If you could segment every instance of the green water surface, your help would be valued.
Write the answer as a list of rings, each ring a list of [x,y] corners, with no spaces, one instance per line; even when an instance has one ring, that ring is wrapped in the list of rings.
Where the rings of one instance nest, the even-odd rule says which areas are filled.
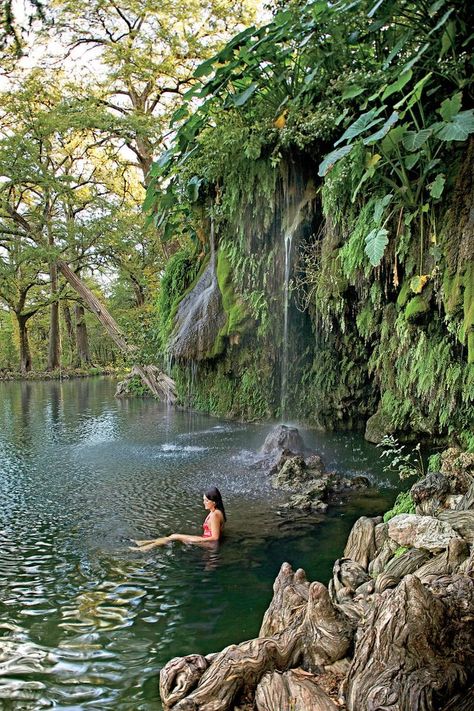
[[[319,450],[328,468],[349,474],[367,474],[373,483],[372,489],[335,505],[326,516],[281,513],[285,496],[272,490],[267,476],[251,465],[272,424],[252,425],[218,420],[200,414],[171,410],[151,399],[114,400],[115,383],[106,377],[85,380],[0,383],[0,709],[31,709],[151,711],[159,710],[158,670],[173,656],[218,651],[228,644],[256,636],[271,595],[273,581],[283,561],[305,569],[309,580],[329,581],[334,560],[341,555],[351,525],[358,516],[382,513],[394,500],[398,485],[383,473],[378,450],[356,435],[327,435],[302,429],[306,444]],[[228,516],[225,540],[215,551],[175,544],[142,555],[129,551],[131,539],[163,535],[173,531],[200,533],[205,514],[201,494],[209,485],[217,485],[223,494]]]

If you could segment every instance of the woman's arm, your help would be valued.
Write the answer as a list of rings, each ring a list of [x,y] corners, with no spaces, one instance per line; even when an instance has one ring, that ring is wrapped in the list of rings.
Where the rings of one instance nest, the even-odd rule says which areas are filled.
[[[172,534],[169,536],[169,540],[177,540],[184,543],[195,544],[201,544],[211,542],[215,542],[220,539],[221,527],[221,514],[215,511],[210,514],[210,524],[211,536],[199,536],[184,534]]]

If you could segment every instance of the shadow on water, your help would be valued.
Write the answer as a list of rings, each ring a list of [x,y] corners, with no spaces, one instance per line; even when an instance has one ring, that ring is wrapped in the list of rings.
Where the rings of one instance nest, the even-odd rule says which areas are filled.
[[[333,506],[326,518],[299,514],[284,516],[279,509],[285,498],[271,488],[267,477],[250,466],[271,425],[251,425],[217,420],[195,413],[168,410],[153,400],[114,400],[114,382],[100,378],[80,381],[0,384],[0,702],[0,708],[111,709],[115,711],[151,711],[160,708],[157,684],[158,669],[171,657],[192,652],[209,653],[256,635],[272,593],[272,584],[283,560],[305,569],[309,578],[328,581],[335,558],[341,555],[352,522],[361,514],[376,514],[388,508],[396,494],[395,482],[383,475],[377,450],[355,435],[325,435],[308,431],[303,433],[307,445],[320,450],[329,468],[368,475],[374,486],[368,493]],[[174,531],[199,532],[205,515],[201,502],[202,492],[212,483],[222,490],[229,519],[224,540],[215,550],[175,545],[140,554],[128,550],[131,539],[152,537]]]

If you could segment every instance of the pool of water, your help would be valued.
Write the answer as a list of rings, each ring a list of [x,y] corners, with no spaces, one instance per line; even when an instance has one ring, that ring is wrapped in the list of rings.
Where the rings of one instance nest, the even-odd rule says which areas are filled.
[[[328,435],[302,429],[306,444],[320,451],[327,467],[344,473],[369,475],[374,488],[335,506],[324,516],[281,513],[285,497],[271,489],[268,477],[250,466],[272,424],[252,425],[214,419],[201,414],[172,410],[151,399],[114,400],[115,382],[106,378],[71,381],[0,383],[0,709],[46,709],[77,710],[152,711],[159,710],[158,671],[172,656],[219,651],[226,645],[256,636],[265,610],[271,598],[273,581],[283,561],[305,568],[308,578],[328,582],[334,560],[341,555],[350,527],[359,515],[381,513],[392,504],[399,485],[382,471],[379,451],[355,434]],[[212,484],[221,488],[228,516],[225,540],[216,551],[176,544],[138,555],[128,549],[132,539],[164,535],[173,531],[199,533],[206,514],[202,506],[202,492]]]

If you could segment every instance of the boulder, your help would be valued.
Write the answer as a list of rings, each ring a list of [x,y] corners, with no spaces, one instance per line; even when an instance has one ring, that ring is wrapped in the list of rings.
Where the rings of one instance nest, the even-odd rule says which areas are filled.
[[[365,434],[365,438],[366,440],[375,444],[379,444],[386,435],[391,434],[395,431],[393,423],[382,411],[379,410],[367,420]]]
[[[409,546],[417,548],[425,549],[433,553],[439,552],[447,548],[451,540],[459,537],[456,532],[449,523],[440,520],[429,516],[422,516],[414,514],[399,514],[391,519],[388,523],[389,529],[389,537],[401,546]]]
[[[295,453],[302,454],[305,450],[305,446],[302,438],[297,428],[281,424],[273,428],[266,438],[260,452],[264,455],[277,454],[286,449],[290,450]]]
[[[322,459],[318,454],[313,454],[306,458],[305,457],[305,462],[307,469],[314,473],[321,474],[325,473],[325,467]]]
[[[300,456],[294,456],[286,460],[279,471],[272,476],[272,487],[290,490],[296,490],[304,484],[309,482],[312,477],[311,473],[306,470],[304,459]]]

